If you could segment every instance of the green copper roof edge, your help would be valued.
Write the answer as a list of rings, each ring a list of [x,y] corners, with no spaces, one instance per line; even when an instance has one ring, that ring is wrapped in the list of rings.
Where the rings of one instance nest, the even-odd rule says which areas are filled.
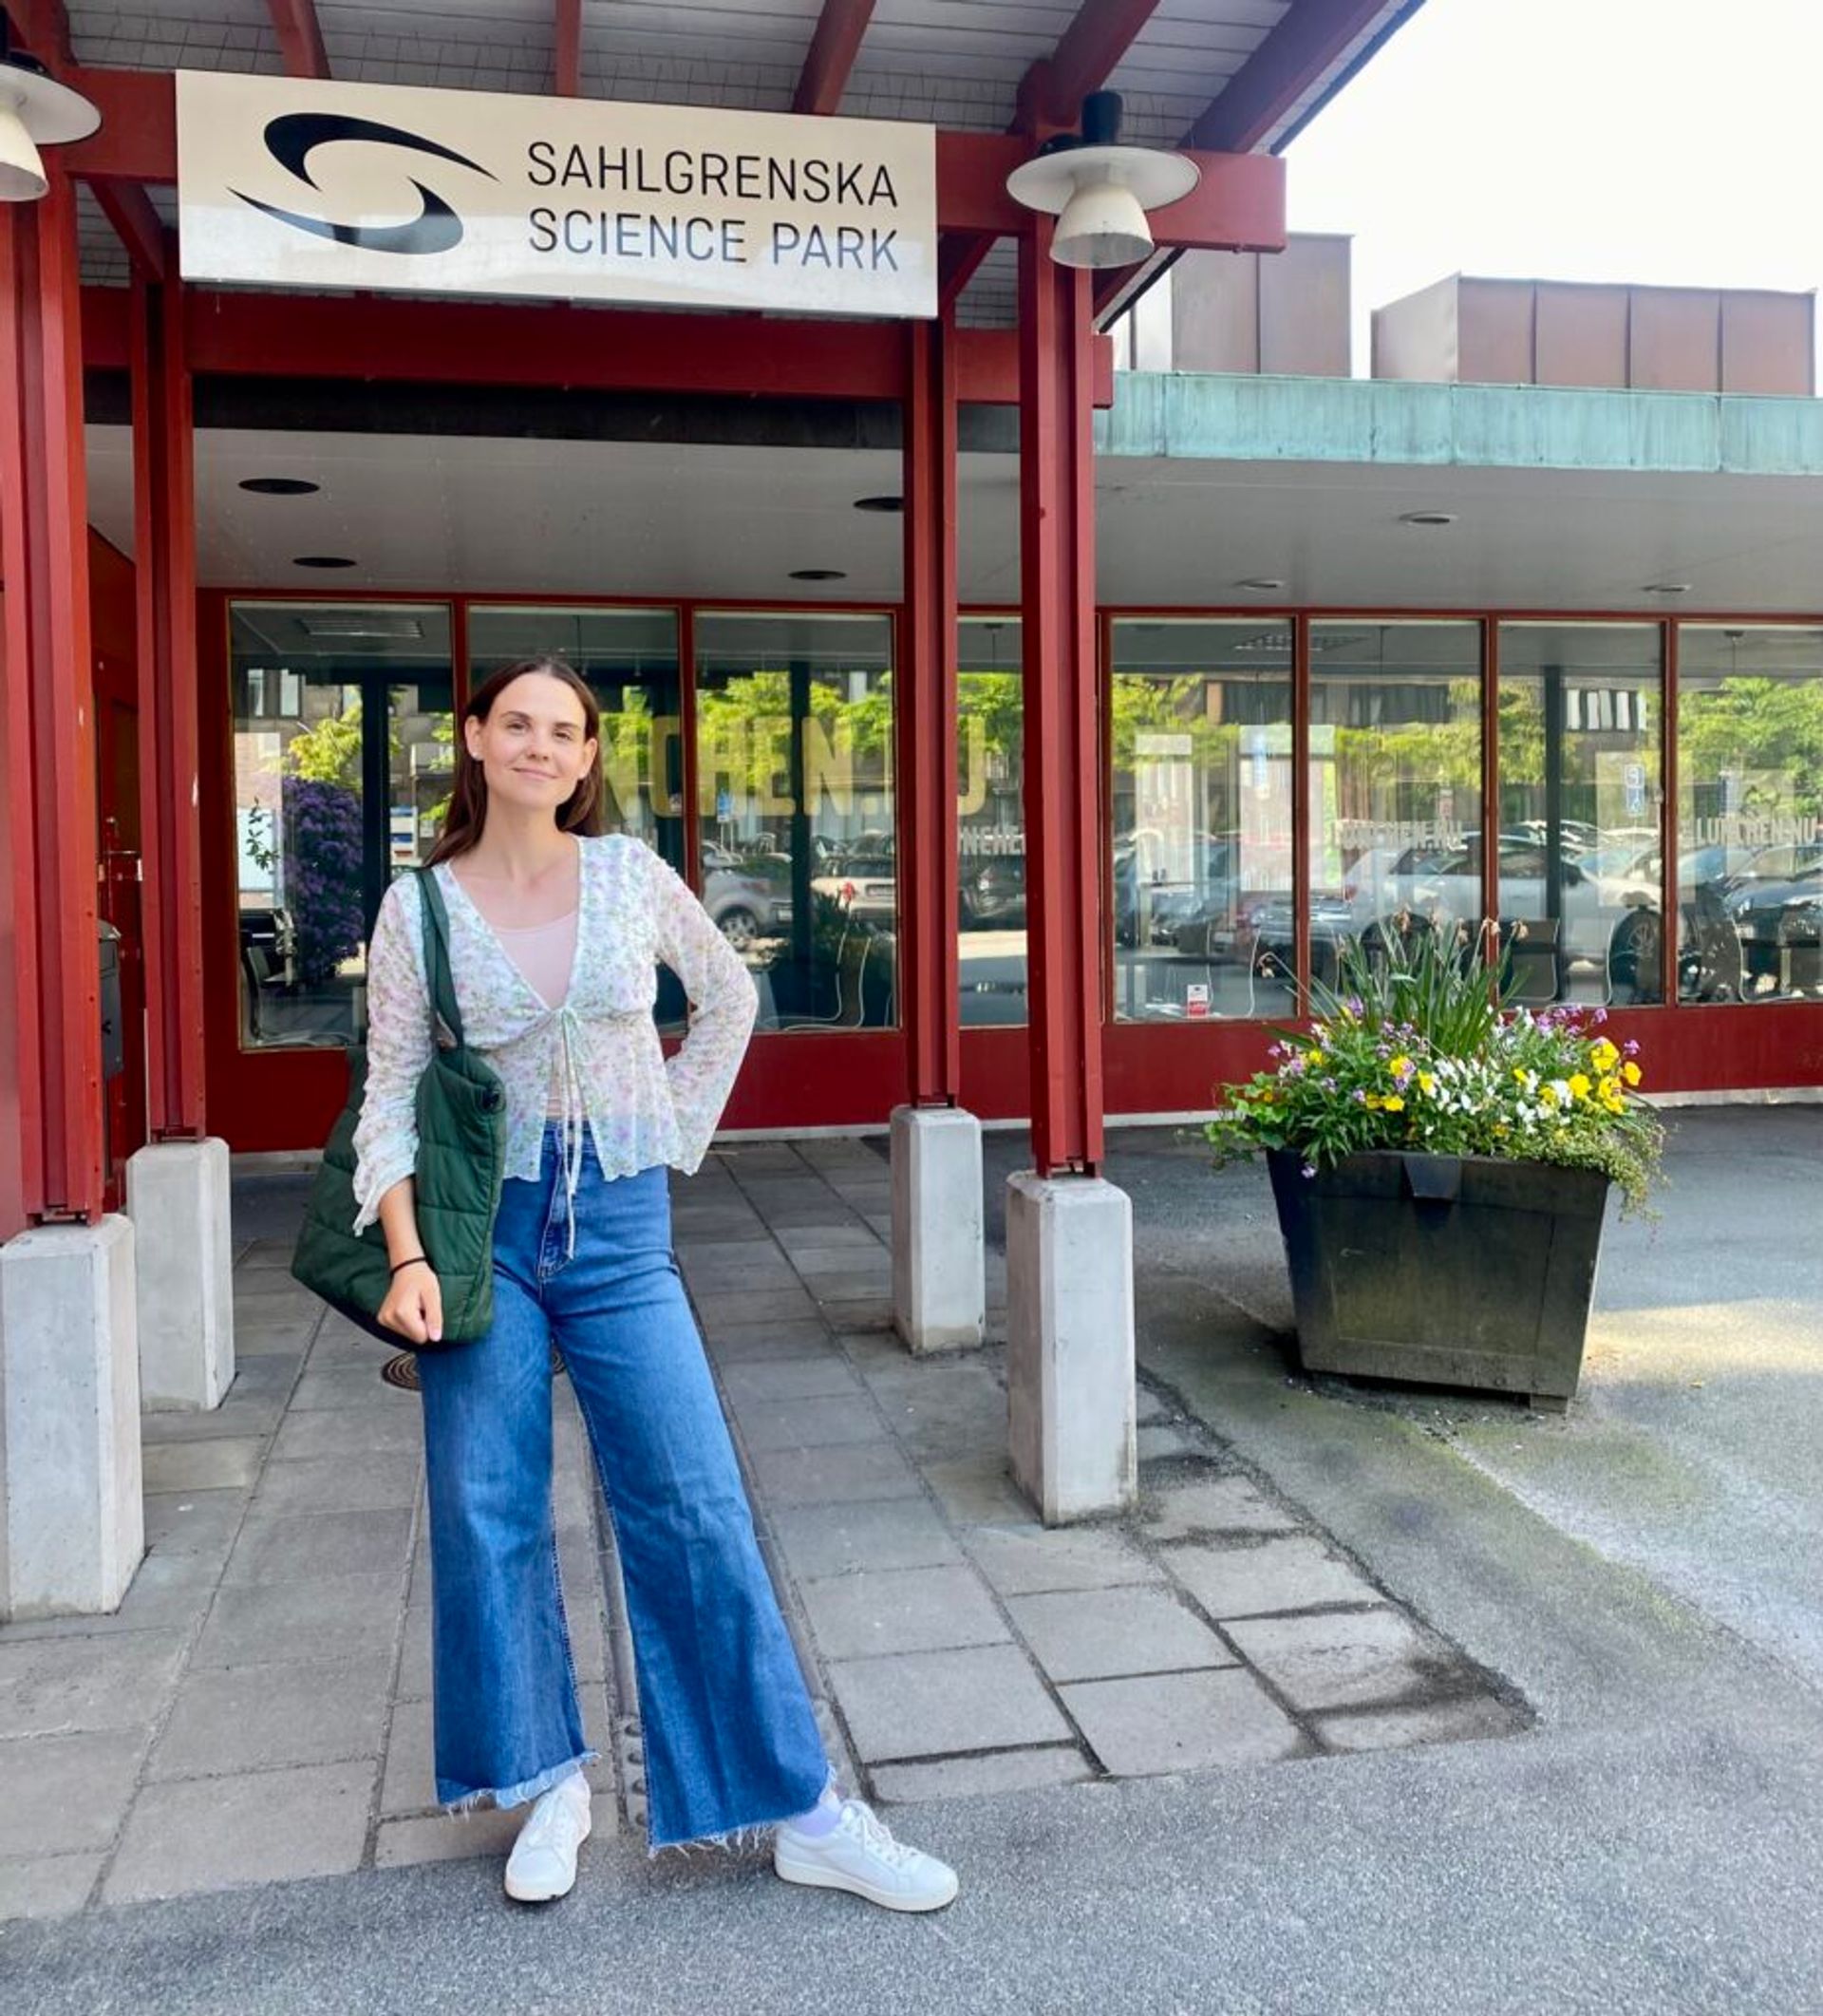
[[[1522,386],[1433,385],[1381,380],[1119,371],[1112,408],[1097,415],[1097,447],[1108,455],[1241,462],[1332,462],[1810,476],[1823,475],[1823,400]]]

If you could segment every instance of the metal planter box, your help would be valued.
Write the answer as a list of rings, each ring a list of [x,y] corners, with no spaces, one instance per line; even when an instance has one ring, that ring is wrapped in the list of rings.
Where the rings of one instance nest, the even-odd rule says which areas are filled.
[[[1515,1393],[1561,1410],[1577,1388],[1609,1180],[1598,1173],[1526,1161],[1384,1152],[1360,1154],[1306,1179],[1298,1154],[1274,1151],[1268,1159],[1289,1267],[1301,1362],[1308,1369]]]

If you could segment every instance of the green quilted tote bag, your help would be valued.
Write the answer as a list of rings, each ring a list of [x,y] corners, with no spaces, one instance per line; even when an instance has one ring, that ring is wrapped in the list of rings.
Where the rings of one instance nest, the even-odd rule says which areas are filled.
[[[415,1096],[420,1148],[415,1169],[417,1220],[425,1253],[439,1278],[443,1314],[442,1345],[473,1340],[485,1332],[492,1321],[492,1247],[504,1167],[506,1113],[504,1092],[497,1072],[464,1044],[449,960],[447,914],[433,872],[418,872],[423,922],[424,959],[434,1014],[455,1039],[453,1047],[436,1047]],[[354,1135],[363,1103],[366,1065],[364,1049],[350,1049],[348,1100],[329,1137],[292,1259],[291,1274],[343,1315],[388,1346],[423,1348],[376,1321],[391,1279],[385,1234],[376,1223],[358,1235],[351,1231],[356,1215]]]

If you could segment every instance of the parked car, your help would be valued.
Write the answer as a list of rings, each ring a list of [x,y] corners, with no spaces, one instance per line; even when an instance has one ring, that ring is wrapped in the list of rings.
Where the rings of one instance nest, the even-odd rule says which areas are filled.
[[[1023,854],[975,856],[963,864],[959,889],[959,926],[964,930],[1023,929],[1027,922],[1025,860]]]
[[[891,853],[871,855],[855,854],[847,856],[813,879],[811,886],[815,895],[828,897],[837,903],[851,922],[890,929],[896,917],[896,863]]]
[[[733,949],[744,952],[758,940],[781,935],[791,923],[790,863],[783,856],[759,861],[743,859],[717,842],[705,841],[702,845],[703,905]],[[767,871],[775,860],[784,861],[784,876]]]

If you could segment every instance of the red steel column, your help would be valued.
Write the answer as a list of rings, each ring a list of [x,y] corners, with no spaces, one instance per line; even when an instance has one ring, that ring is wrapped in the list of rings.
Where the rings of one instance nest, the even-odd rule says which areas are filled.
[[[957,779],[956,395],[953,326],[947,319],[908,325],[908,380],[904,410],[904,607],[897,695],[902,930],[900,953],[910,1102],[918,1106],[954,1105],[960,1091]]]
[[[0,1207],[25,1219],[95,1221],[103,1214],[103,1147],[97,931],[98,840],[78,263],[74,192],[66,175],[51,165],[49,194],[37,204],[0,205],[0,580],[4,580],[4,742],[10,970],[0,980],[10,992],[8,1016],[16,1074],[17,1162]],[[10,1159],[14,1142],[0,1140],[0,1159]]]
[[[149,1140],[200,1139],[205,1133],[205,1105],[193,436],[191,381],[184,358],[182,296],[175,242],[167,242],[164,282],[133,282],[132,365],[141,764],[142,797],[143,924],[146,950]]]
[[[1028,939],[1030,976],[1031,1125],[1037,1173],[1098,1174],[1103,1153],[1101,1022],[1098,959],[1099,816],[1096,694],[1091,276],[1051,260],[1052,221],[1040,217],[1019,243],[1021,537]]]

